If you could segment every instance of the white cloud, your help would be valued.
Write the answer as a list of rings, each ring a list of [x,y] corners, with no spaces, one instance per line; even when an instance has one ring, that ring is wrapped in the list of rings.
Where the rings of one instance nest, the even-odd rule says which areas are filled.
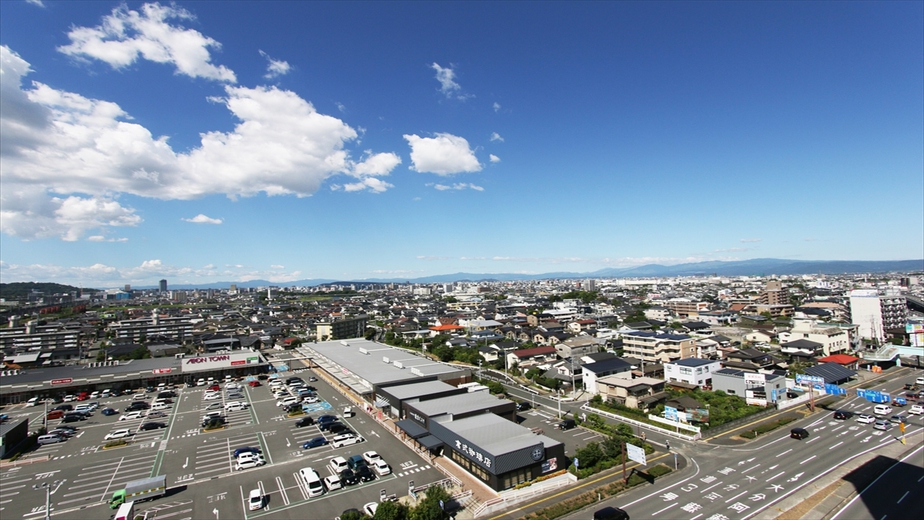
[[[501,159],[497,156],[493,154],[489,154],[489,158],[490,162],[495,163],[497,163],[501,161]]]
[[[258,52],[268,60],[267,72],[264,76],[265,79],[272,79],[286,74],[292,69],[288,62],[271,58],[268,54],[261,50]]]
[[[430,67],[436,71],[436,78],[441,85],[440,90],[448,99],[456,93],[461,91],[461,87],[455,80],[455,71],[450,67],[444,68],[434,62]]]
[[[44,8],[46,7],[43,2],[43,0],[26,0],[26,2],[40,7]]]
[[[490,139],[490,141],[497,141],[504,142],[504,138],[500,136],[497,132],[492,132]]]
[[[222,219],[211,218],[203,214],[200,214],[192,218],[185,218],[181,220],[192,223],[203,224],[215,224],[215,225],[224,223]]]
[[[346,106],[339,102],[335,102],[335,105],[337,108],[341,113],[345,113],[346,111]]]
[[[105,62],[115,69],[120,69],[132,64],[140,57],[150,61],[173,65],[178,73],[195,78],[199,77],[220,81],[234,83],[236,79],[234,72],[226,67],[212,65],[209,48],[220,49],[220,43],[194,30],[170,24],[170,20],[193,20],[194,16],[184,9],[174,6],[162,6],[158,3],[143,4],[140,12],[131,10],[124,4],[114,9],[111,15],[103,17],[101,24],[95,27],[74,27],[68,34],[71,44],[57,48],[60,52],[78,58],[92,58]]]
[[[477,191],[484,191],[483,187],[474,184],[468,183],[456,183],[452,185],[434,184],[433,185],[434,188],[441,191],[452,190],[460,190],[471,189]]]
[[[117,238],[108,238],[102,235],[95,235],[87,237],[87,241],[94,242],[126,242],[129,240],[123,237]]]
[[[493,104],[493,109],[496,113],[497,112],[501,109],[501,105],[499,103],[495,102]]]
[[[26,238],[61,236],[74,239],[94,225],[137,225],[140,221],[131,208],[122,208],[113,199],[120,193],[167,200],[190,199],[212,194],[224,194],[232,198],[257,194],[310,196],[331,176],[344,174],[358,178],[372,191],[384,191],[393,185],[368,178],[386,175],[402,161],[396,154],[366,152],[359,162],[351,160],[344,144],[357,139],[357,131],[339,119],[318,113],[312,104],[294,93],[273,87],[225,87],[226,97],[217,99],[240,121],[231,132],[202,132],[200,147],[179,154],[170,147],[167,137],[154,137],[148,129],[130,121],[130,117],[115,103],[87,98],[33,81],[31,89],[22,90],[22,78],[30,72],[29,64],[6,46],[0,46],[0,125],[3,137],[0,147],[0,192],[3,202],[2,232]],[[74,195],[99,214],[94,218],[77,218],[56,212],[68,198],[55,196]],[[74,233],[67,233],[66,226],[75,226]],[[73,196],[68,205],[77,204]]]
[[[434,173],[440,175],[450,175],[455,173],[480,171],[482,167],[475,156],[466,139],[446,133],[438,133],[432,138],[423,138],[416,135],[404,135],[411,148],[411,169],[423,173]]]
[[[749,238],[743,239],[745,238],[741,239],[740,238],[740,242],[745,243],[753,243],[760,242],[763,240],[759,238]]]

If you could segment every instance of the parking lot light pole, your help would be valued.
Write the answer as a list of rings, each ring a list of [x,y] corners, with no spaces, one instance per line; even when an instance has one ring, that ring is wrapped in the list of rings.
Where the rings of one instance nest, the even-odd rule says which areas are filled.
[[[40,484],[36,484],[32,486],[34,490],[38,490],[44,488],[45,492],[45,514],[44,516],[45,520],[50,520],[50,496],[52,487],[57,487],[59,481],[55,481],[49,484],[47,481]]]

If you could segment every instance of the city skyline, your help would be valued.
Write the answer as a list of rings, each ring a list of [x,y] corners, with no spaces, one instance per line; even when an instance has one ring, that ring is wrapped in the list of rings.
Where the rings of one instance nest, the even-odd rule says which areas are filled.
[[[613,267],[769,258],[804,260],[903,260],[924,258],[924,3],[387,3],[55,2],[0,2],[0,51],[3,145],[0,151],[0,282],[51,281],[85,286],[154,285],[164,278],[174,285],[263,279],[280,285],[304,279],[418,278],[455,272],[502,273],[592,272]]]

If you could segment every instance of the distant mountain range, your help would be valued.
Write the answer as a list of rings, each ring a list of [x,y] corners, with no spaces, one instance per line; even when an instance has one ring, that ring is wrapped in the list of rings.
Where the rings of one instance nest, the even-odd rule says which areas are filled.
[[[281,283],[264,280],[253,280],[246,282],[220,282],[192,285],[169,285],[170,289],[228,289],[232,283],[241,288],[250,288],[272,286],[314,286],[334,284],[395,283],[436,283],[494,281],[519,281],[547,279],[620,278],[666,277],[687,276],[748,276],[826,274],[830,275],[899,272],[924,272],[924,259],[888,261],[810,261],[775,259],[753,259],[740,261],[714,261],[669,265],[651,264],[625,268],[610,268],[586,273],[564,272],[554,272],[532,275],[505,273],[477,274],[473,273],[458,273],[415,278],[388,278],[353,280],[307,279]],[[151,289],[157,286],[138,286],[137,289]]]

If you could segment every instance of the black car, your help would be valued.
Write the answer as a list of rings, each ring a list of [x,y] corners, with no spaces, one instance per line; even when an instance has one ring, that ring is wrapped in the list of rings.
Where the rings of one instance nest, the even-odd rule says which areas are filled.
[[[305,449],[322,446],[328,444],[328,441],[323,437],[317,437],[309,440],[302,444],[302,448]]]
[[[234,458],[240,457],[239,456],[244,453],[248,453],[261,454],[262,452],[261,448],[253,447],[246,446],[235,449],[233,453]]]
[[[112,408],[106,408],[101,411],[101,415],[102,414],[107,416],[116,415],[120,413],[116,410]]]
[[[836,410],[833,415],[834,419],[839,420],[847,420],[854,416],[852,412],[844,410]]]
[[[802,428],[792,428],[790,436],[791,438],[801,440],[806,438],[809,436],[809,432]]]
[[[375,476],[371,469],[367,466],[361,466],[353,472],[364,482],[368,482],[374,480]]]
[[[322,423],[318,422],[318,427],[320,431],[333,431],[334,426],[343,426],[341,423],[337,422],[328,422]]]
[[[138,429],[142,431],[158,429],[166,427],[166,424],[162,422],[146,422],[140,425]]]
[[[315,421],[313,417],[307,416],[296,421],[294,424],[295,427],[301,427],[314,425]]]
[[[86,420],[85,416],[81,414],[72,413],[68,413],[63,416],[62,421],[64,423],[76,422]]]
[[[150,406],[147,402],[141,401],[133,401],[127,408],[126,406],[126,411],[130,412],[133,411],[145,410],[150,408]]]
[[[329,431],[333,434],[353,433],[352,432],[349,427],[339,422],[333,423],[328,423],[327,427],[324,431]]]
[[[344,485],[353,485],[359,483],[359,478],[351,469],[346,469],[341,471],[339,476]]]
[[[568,430],[573,428],[576,427],[576,421],[572,419],[567,419],[563,421],[559,423],[558,422],[557,428],[561,430]]]
[[[317,418],[317,423],[320,424],[328,423],[333,422],[338,420],[339,419],[335,416],[331,415],[322,415]]]
[[[293,413],[297,412],[302,411],[302,407],[299,403],[295,403],[293,404],[287,405],[284,410],[287,413]]]
[[[178,397],[176,393],[172,391],[163,391],[165,392],[160,392],[157,397],[160,398],[173,398]]]
[[[50,434],[56,434],[66,436],[68,437],[76,434],[77,428],[74,427],[61,425],[61,426],[56,427],[48,432]]]
[[[263,381],[269,379],[269,376],[265,374],[259,374],[257,377],[258,380]]]
[[[532,406],[530,402],[524,401],[519,403],[518,402],[517,407],[516,406],[517,411],[524,411],[532,409]]]
[[[613,507],[606,507],[594,512],[593,520],[631,520],[627,512],[619,508]]]
[[[225,417],[221,416],[222,417],[212,417],[207,419],[202,422],[201,426],[204,428],[216,428],[222,425],[226,424],[227,420]]]

